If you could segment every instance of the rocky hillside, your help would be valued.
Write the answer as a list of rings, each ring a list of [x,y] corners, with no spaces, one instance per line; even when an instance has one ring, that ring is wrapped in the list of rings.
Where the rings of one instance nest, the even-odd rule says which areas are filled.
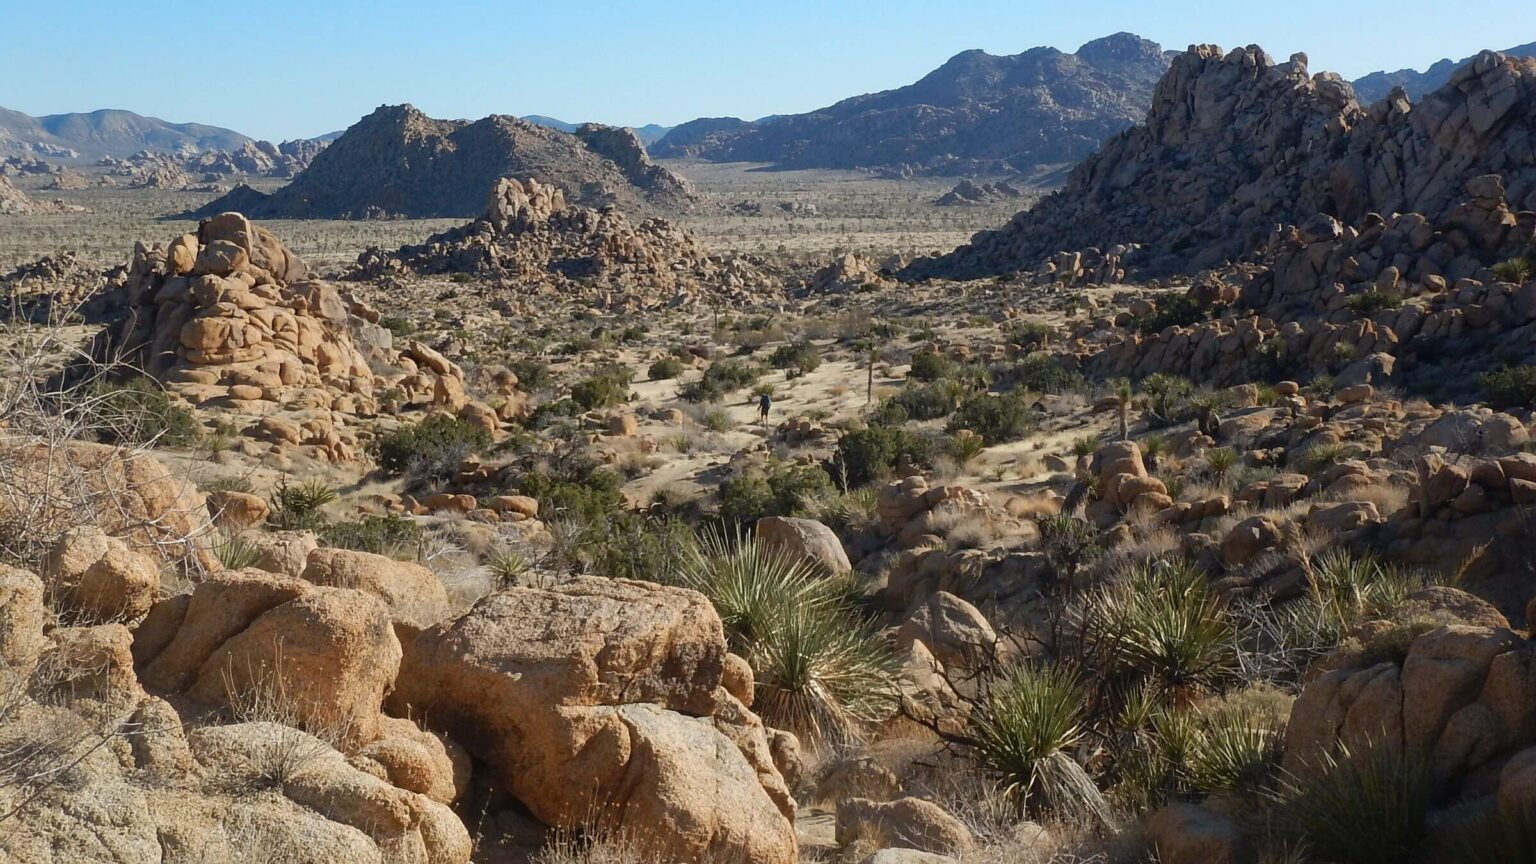
[[[267,196],[242,186],[196,212],[202,216],[234,208],[263,218],[349,218],[477,216],[483,207],[485,192],[504,176],[526,176],[557,185],[581,203],[596,207],[611,204],[642,211],[686,206],[694,195],[685,181],[651,162],[632,132],[589,124],[573,135],[508,116],[491,116],[474,122],[434,120],[409,105],[383,106],[354,125],[322,152],[292,183]]]
[[[693,121],[675,128],[653,148],[658,158],[695,157],[718,161],[770,162],[787,168],[879,168],[941,174],[1031,170],[1041,166],[1075,162],[1092,152],[1101,141],[1139,120],[1169,60],[1157,44],[1123,33],[1086,43],[1073,55],[1046,46],[1010,56],[993,56],[979,50],[963,52],[917,82],[893,90],[854,97],[816,111],[750,123],[732,118]]]
[[[1387,97],[1393,88],[1401,85],[1410,98],[1416,99],[1445,85],[1457,69],[1470,63],[1477,58],[1465,58],[1457,62],[1447,58],[1441,60],[1422,71],[1406,68],[1393,72],[1377,71],[1356,80],[1352,83],[1361,104],[1369,104]],[[1536,42],[1503,50],[1504,54],[1517,57],[1536,58]]]
[[[26,153],[57,158],[83,157],[97,159],[107,156],[127,156],[139,151],[167,152],[217,150],[239,150],[253,139],[232,130],[197,123],[174,123],[121,110],[100,110],[87,113],[70,113],[34,117],[0,107],[0,152]]]
[[[613,309],[690,304],[706,291],[712,296],[731,291],[737,300],[750,297],[749,287],[762,288],[763,276],[741,261],[715,261],[689,232],[659,217],[634,224],[614,207],[600,211],[568,204],[560,188],[529,179],[504,178],[494,185],[484,214],[473,222],[428,238],[422,245],[404,247],[390,254],[373,248],[361,255],[353,279],[373,279],[391,273],[439,274],[454,273],[498,277],[503,283],[536,293],[589,298]]]
[[[1277,224],[1302,224],[1319,212],[1354,224],[1370,213],[1416,212],[1436,223],[1451,215],[1472,177],[1500,173],[1514,209],[1536,208],[1536,169],[1530,157],[1536,144],[1536,62],[1486,52],[1416,104],[1404,97],[1362,108],[1349,84],[1332,73],[1310,74],[1304,54],[1278,64],[1256,45],[1226,53],[1207,44],[1178,57],[1158,86],[1145,122],[1117,136],[1073,171],[1066,186],[998,230],[983,232],[950,254],[914,262],[907,275],[973,278],[1033,268],[1047,256],[1064,249],[1143,246],[1128,260],[1148,273],[1194,270],[1236,258],[1264,243]]]

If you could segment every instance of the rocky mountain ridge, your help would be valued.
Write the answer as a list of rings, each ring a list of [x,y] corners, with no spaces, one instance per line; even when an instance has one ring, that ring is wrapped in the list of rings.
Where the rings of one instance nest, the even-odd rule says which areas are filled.
[[[1474,61],[1475,56],[1456,61],[1444,58],[1421,71],[1407,67],[1393,72],[1383,71],[1374,72],[1351,82],[1358,99],[1362,104],[1369,104],[1388,96],[1393,87],[1402,86],[1410,98],[1416,99],[1444,85],[1456,70]],[[1505,49],[1501,52],[1509,56],[1529,58],[1536,57],[1536,42]]]
[[[315,157],[311,165],[288,185],[268,195],[241,186],[198,211],[199,216],[235,209],[262,218],[343,218],[479,216],[486,191],[505,176],[533,177],[560,186],[572,199],[589,206],[616,204],[630,210],[648,211],[686,207],[695,196],[685,180],[651,162],[638,138],[629,130],[586,124],[571,135],[514,117],[494,115],[474,122],[435,120],[409,105],[383,106],[361,120]]]
[[[993,56],[979,50],[964,51],[913,84],[883,92],[853,97],[816,111],[755,122],[726,118],[691,121],[672,130],[653,148],[658,158],[696,157],[717,161],[769,162],[784,168],[878,168],[901,172],[944,174],[1027,172],[1042,166],[1076,162],[1109,136],[1131,125],[1140,117],[1169,59],[1158,45],[1126,32],[1087,43],[1072,55],[1046,46],[1010,56]]]
[[[1193,271],[1238,258],[1262,244],[1278,224],[1303,224],[1319,213],[1356,224],[1372,213],[1414,212],[1437,224],[1452,214],[1472,177],[1499,173],[1514,210],[1536,208],[1536,62],[1487,51],[1455,73],[1445,86],[1415,103],[1399,91],[1392,98],[1362,108],[1349,84],[1333,73],[1310,74],[1305,54],[1277,64],[1257,45],[1226,52],[1206,44],[1179,56],[1158,86],[1145,122],[1113,138],[1072,172],[1066,186],[997,230],[982,232],[950,254],[913,262],[906,275],[974,278],[1032,269],[1058,250],[1140,247],[1132,260],[1147,273]]]

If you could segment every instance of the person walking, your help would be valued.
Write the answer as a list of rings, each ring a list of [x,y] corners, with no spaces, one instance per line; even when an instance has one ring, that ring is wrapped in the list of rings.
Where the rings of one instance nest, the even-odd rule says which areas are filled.
[[[772,402],[770,395],[765,393],[760,396],[758,407],[758,412],[760,423],[766,424],[767,422]]]

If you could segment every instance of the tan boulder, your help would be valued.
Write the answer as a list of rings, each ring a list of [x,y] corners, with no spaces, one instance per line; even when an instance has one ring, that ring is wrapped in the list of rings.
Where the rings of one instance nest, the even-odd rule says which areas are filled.
[[[44,589],[42,581],[31,573],[0,563],[0,665],[20,668],[27,672],[34,665],[45,644],[44,629],[49,617],[43,601]]]
[[[537,518],[539,510],[539,502],[532,497],[520,495],[505,495],[492,498],[489,503],[490,509],[500,514],[513,513],[530,519]]]
[[[315,533],[308,531],[264,531],[245,534],[241,539],[253,548],[256,558],[252,568],[272,573],[299,578],[307,567],[309,554],[320,547]]]
[[[609,434],[618,437],[634,437],[638,432],[638,421],[634,414],[626,413],[618,413],[610,416],[607,421]]]
[[[144,626],[140,626],[135,654],[140,665],[142,678],[147,685],[163,691],[183,691],[193,683],[217,649],[230,639],[246,630],[264,613],[301,596],[313,588],[309,583],[251,569],[218,574],[197,585],[190,597],[173,597],[156,604]]]
[[[372,595],[348,589],[313,587],[298,597],[261,614],[247,628],[222,643],[200,667],[188,694],[204,702],[231,705],[238,711],[257,702],[275,703],[278,709],[290,714],[296,727],[325,731],[328,737],[355,745],[378,739],[382,703],[399,670],[401,650],[384,603]]]
[[[270,515],[270,506],[263,498],[252,494],[226,490],[218,490],[207,494],[209,513],[216,526],[237,532],[260,526]]]
[[[155,562],[94,526],[83,526],[63,533],[41,563],[42,579],[64,618],[72,623],[93,624],[136,620],[149,611],[159,588],[159,571]]]
[[[360,590],[378,597],[385,602],[394,621],[419,631],[446,618],[450,611],[446,589],[437,575],[422,565],[392,559],[372,553],[341,549],[324,548],[310,551],[301,577],[312,584]]]
[[[851,572],[852,566],[840,540],[830,528],[818,521],[812,519],[789,517],[765,517],[756,522],[756,534],[758,541],[768,548],[779,550],[793,560],[811,563],[828,575],[840,576]]]
[[[1249,562],[1266,550],[1279,546],[1284,541],[1284,534],[1280,526],[1268,516],[1252,516],[1238,523],[1221,540],[1221,553],[1223,558],[1229,565],[1240,566]]]
[[[995,656],[999,648],[999,639],[993,627],[976,607],[959,597],[944,591],[937,591],[902,624],[896,635],[897,647],[904,651],[914,642],[922,642],[937,660],[946,666],[973,668]]]
[[[463,749],[444,737],[422,729],[409,719],[380,717],[379,738],[361,748],[352,758],[353,763],[387,780],[394,786],[422,794],[440,803],[452,804],[467,790],[471,771],[470,757]]]
[[[589,824],[595,813],[615,827],[638,830],[664,854],[688,861],[709,857],[789,864],[795,857],[791,800],[774,766],[762,725],[725,690],[727,651],[721,622],[710,603],[696,592],[625,580],[581,578],[554,590],[515,588],[486,596],[464,616],[429,628],[409,644],[390,704],[394,713],[423,717],[485,763],[503,786],[548,825],[568,827]]]
[[[838,804],[836,815],[836,839],[839,845],[847,847],[859,844],[874,848],[906,848],[946,855],[959,855],[972,851],[976,844],[973,834],[962,822],[938,805],[918,798],[908,797],[888,802],[877,802],[860,798],[845,800]]]

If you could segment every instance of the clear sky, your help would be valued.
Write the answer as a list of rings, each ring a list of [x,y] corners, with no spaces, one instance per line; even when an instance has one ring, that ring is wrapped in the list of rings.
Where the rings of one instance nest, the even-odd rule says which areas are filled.
[[[1435,60],[1536,41],[1536,0],[1416,0],[1177,2],[989,0],[780,0],[747,4],[725,0],[549,0],[545,1],[267,0],[204,3],[157,0],[0,0],[0,105],[35,115],[118,107],[170,120],[204,122],[275,140],[311,136],[343,128],[381,104],[410,102],[434,117],[475,118],[493,113],[550,115],[571,121],[670,125],[700,116],[756,116],[806,111],[851,95],[908,84],[964,49],[1010,54],[1045,44],[1072,51],[1084,41],[1128,30],[1177,50],[1197,42],[1262,45],[1279,59],[1305,50],[1315,71],[1331,69],[1351,79],[1377,69],[1422,68]]]

